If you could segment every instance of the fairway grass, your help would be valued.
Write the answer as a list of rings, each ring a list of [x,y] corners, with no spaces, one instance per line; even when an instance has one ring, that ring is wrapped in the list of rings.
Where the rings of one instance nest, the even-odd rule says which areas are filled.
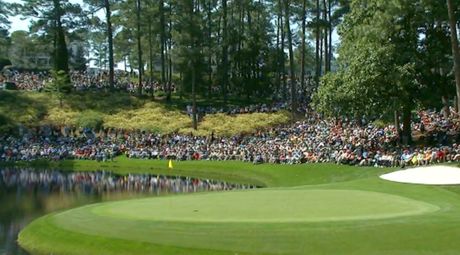
[[[460,233],[460,188],[456,186],[429,186],[395,183],[379,179],[379,175],[393,169],[360,168],[325,164],[319,165],[286,166],[282,165],[254,165],[235,162],[179,162],[171,172],[194,173],[193,168],[198,169],[193,176],[218,176],[225,180],[245,181],[254,180],[260,185],[268,188],[253,190],[177,195],[94,204],[48,215],[37,220],[20,232],[19,243],[34,254],[285,254],[458,254],[460,250],[458,239]],[[130,162],[142,172],[165,172],[164,162],[144,161],[159,167],[150,169],[143,167],[143,162],[118,159],[120,164]],[[73,167],[82,169],[83,165]]]

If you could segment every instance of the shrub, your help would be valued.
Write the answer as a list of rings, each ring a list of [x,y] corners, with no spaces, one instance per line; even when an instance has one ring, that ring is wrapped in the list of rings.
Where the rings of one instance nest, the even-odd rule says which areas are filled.
[[[76,111],[73,110],[67,107],[60,108],[56,107],[53,107],[48,110],[48,114],[45,119],[40,123],[43,124],[60,125],[69,126],[76,126],[77,124],[78,119],[83,113]]]
[[[220,114],[213,114],[205,116],[202,122],[199,123],[197,132],[190,128],[185,128],[180,130],[181,133],[186,134],[192,133],[196,135],[208,135],[212,133],[221,136],[229,136],[243,133],[244,134],[251,133],[261,129],[271,127],[289,122],[290,118],[290,114],[286,111],[282,111],[277,113],[257,113],[233,115]]]
[[[160,97],[158,98],[165,97],[166,97],[166,93],[163,91],[158,91],[156,92],[155,93],[155,97]]]
[[[130,110],[120,111],[118,114],[108,115],[104,118],[104,127],[121,128],[131,130],[147,130],[151,132],[165,133],[169,133],[177,131],[182,128],[186,127],[191,121],[189,117],[177,110],[169,110],[163,105],[152,102],[147,103],[141,108]]]
[[[12,125],[11,121],[5,116],[1,114],[0,115],[0,133],[5,133],[10,130],[10,129]]]
[[[384,122],[386,121],[381,120],[377,120],[373,122],[374,125],[379,128],[383,128],[389,123]]]
[[[94,111],[90,110],[86,110],[86,111],[81,112],[77,118],[77,124],[79,127],[90,128],[97,130],[101,128],[103,125],[103,116],[101,113]]]

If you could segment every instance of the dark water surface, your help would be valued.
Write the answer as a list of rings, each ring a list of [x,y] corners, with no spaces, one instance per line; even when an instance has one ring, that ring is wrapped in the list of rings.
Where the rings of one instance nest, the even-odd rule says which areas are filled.
[[[25,226],[36,218],[51,212],[79,206],[91,203],[140,197],[192,192],[229,190],[236,189],[246,189],[254,187],[243,185],[235,185],[222,182],[179,177],[170,177],[151,175],[136,175],[122,176],[114,175],[108,172],[87,172],[83,173],[65,172],[54,170],[45,170],[41,171],[28,169],[20,169],[0,168],[0,255],[23,255],[28,253],[19,247],[17,243],[18,234]]]

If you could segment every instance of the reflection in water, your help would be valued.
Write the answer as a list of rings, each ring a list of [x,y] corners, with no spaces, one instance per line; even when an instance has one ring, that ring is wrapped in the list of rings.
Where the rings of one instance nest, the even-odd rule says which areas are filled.
[[[214,191],[241,189],[250,189],[255,187],[247,185],[239,185],[193,178],[171,177],[156,175],[134,175],[122,176],[103,171],[95,172],[67,172],[45,170],[41,171],[26,169],[6,169],[0,169],[0,255],[22,255],[27,253],[18,246],[16,241],[19,231],[35,218],[53,211],[79,206],[90,203],[147,196],[191,192]]]

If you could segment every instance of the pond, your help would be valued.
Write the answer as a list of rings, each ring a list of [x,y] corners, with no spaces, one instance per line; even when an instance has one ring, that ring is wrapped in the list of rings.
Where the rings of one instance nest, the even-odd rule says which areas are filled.
[[[134,175],[120,176],[107,171],[87,172],[67,172],[56,170],[47,170],[0,168],[0,255],[20,255],[29,254],[17,245],[17,237],[19,232],[29,223],[36,218],[51,212],[79,206],[92,203],[115,200],[172,194],[195,192],[216,191],[255,188],[249,185],[229,184],[229,183],[185,177],[172,177],[156,175]]]

